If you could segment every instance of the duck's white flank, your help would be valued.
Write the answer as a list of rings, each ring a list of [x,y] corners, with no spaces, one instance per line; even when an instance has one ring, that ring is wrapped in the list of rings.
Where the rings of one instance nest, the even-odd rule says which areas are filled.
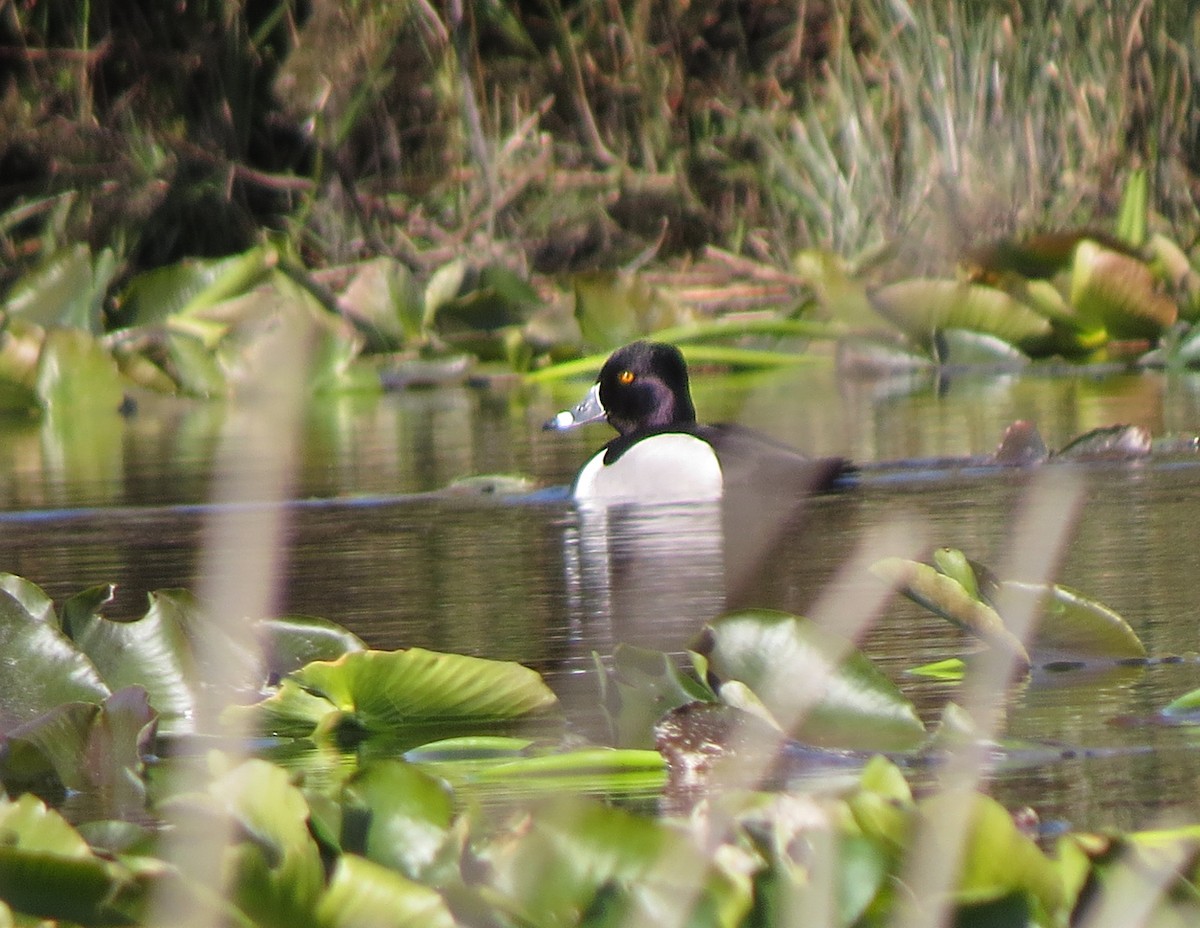
[[[572,493],[576,499],[603,502],[631,502],[664,503],[720,500],[723,489],[722,470],[714,450],[708,443],[694,436],[682,433],[664,433],[636,442],[611,466],[605,466],[603,450],[594,456],[579,472]]]

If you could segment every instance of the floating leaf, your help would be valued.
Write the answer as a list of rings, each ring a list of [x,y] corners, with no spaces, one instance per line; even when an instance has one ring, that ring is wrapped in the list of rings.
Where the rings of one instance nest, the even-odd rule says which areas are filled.
[[[82,925],[131,924],[134,918],[123,909],[137,891],[132,875],[119,865],[97,857],[79,834],[57,813],[30,794],[23,794],[15,802],[0,797],[0,832],[6,837],[0,851],[0,899],[15,912],[42,919],[57,919]]]
[[[392,652],[368,650],[348,653],[334,662],[314,661],[283,680],[277,693],[258,705],[229,712],[249,712],[260,728],[291,734],[312,732],[314,725],[343,724],[348,721],[368,732],[389,732],[432,723],[497,721],[514,719],[551,710],[558,702],[539,674],[519,664],[414,648]]]
[[[270,246],[257,246],[243,253],[216,259],[189,259],[176,264],[147,271],[133,278],[120,297],[116,315],[120,324],[128,326],[161,323],[173,316],[196,313],[233,296],[246,292],[265,278],[278,261],[278,253]]]
[[[966,665],[961,658],[951,658],[930,663],[913,668],[907,672],[913,675],[950,682],[959,682],[965,677]]]
[[[1049,320],[1000,290],[987,286],[950,280],[913,279],[892,284],[873,292],[872,299],[879,312],[892,321],[911,337],[922,344],[930,344],[936,331],[949,328],[963,329],[989,334],[1017,346],[1044,338],[1052,332]]]
[[[256,624],[255,630],[266,658],[268,674],[281,677],[313,661],[333,661],[349,652],[363,650],[365,646],[361,639],[342,626],[322,618],[303,616],[292,616],[282,618],[263,620]]]
[[[1200,721],[1200,689],[1195,689],[1176,698],[1160,710],[1161,714],[1172,719],[1191,721]]]
[[[361,833],[357,842],[343,841],[343,850],[361,853],[372,861],[397,871],[412,879],[427,879],[447,843],[454,814],[453,798],[445,783],[413,765],[397,760],[376,761],[360,770],[346,784],[342,793],[346,813],[362,820]]]
[[[1030,364],[1030,357],[1007,341],[992,334],[956,328],[950,328],[937,331],[932,342],[937,363],[944,367],[971,366],[985,366],[995,369],[1018,370]]]
[[[409,269],[395,259],[384,256],[359,263],[355,266],[353,276],[338,299],[338,308],[367,338],[368,344],[373,351],[400,348],[407,340],[419,336],[423,311],[422,296]]]
[[[101,316],[103,302],[117,265],[112,251],[105,249],[94,260],[89,247],[84,243],[53,252],[36,268],[20,278],[9,292],[4,308],[9,315],[39,326],[77,328],[95,335],[102,331]]]
[[[1076,249],[1071,282],[1071,303],[1083,318],[1104,327],[1113,338],[1156,338],[1176,321],[1178,310],[1176,304],[1158,288],[1150,268],[1139,259],[1085,240]]]
[[[410,926],[424,928],[454,928],[458,925],[442,896],[434,889],[408,879],[395,871],[353,854],[343,854],[338,857],[328,888],[321,898],[316,910],[316,924],[321,928],[361,928],[365,926]]]
[[[52,625],[32,615],[8,592],[0,592],[0,664],[7,669],[0,676],[0,732],[27,721],[64,703],[77,702],[99,704],[110,695],[110,690],[101,679],[93,664]]]
[[[652,924],[668,911],[681,924],[740,925],[750,909],[750,886],[732,881],[715,867],[689,836],[648,819],[592,801],[563,799],[538,808],[524,832],[495,847],[490,856],[496,892],[519,913],[528,913],[519,922],[543,925],[579,925],[581,912],[603,912],[610,925]]]
[[[84,415],[90,412],[105,411],[115,415],[123,400],[123,389],[117,365],[110,354],[93,335],[81,329],[53,329],[48,332],[40,355],[34,390],[47,411]]]
[[[141,619],[133,622],[116,622],[101,616],[99,609],[108,600],[100,595],[112,587],[98,587],[73,597],[63,608],[63,630],[90,659],[108,685],[114,690],[137,685],[148,692],[151,705],[161,714],[163,732],[177,733],[193,731],[196,694],[189,673],[191,665],[191,647],[187,639],[181,603],[173,600],[170,591],[151,593],[149,610]]]
[[[881,559],[870,567],[873,573],[914,601],[987,642],[1012,654],[1027,668],[1031,662],[1024,646],[1008,630],[994,608],[970,593],[959,581],[940,572],[933,567],[919,562],[894,557]]]
[[[38,404],[38,397],[35,389],[39,357],[45,337],[45,329],[23,320],[15,319],[7,322],[0,331],[0,410],[21,410],[34,409]]]
[[[714,700],[714,696],[706,687],[680,672],[674,660],[666,653],[619,644],[614,651],[611,670],[607,678],[616,690],[618,704],[613,721],[616,732],[616,744],[622,747],[649,747],[654,744],[654,724],[668,711],[696,700]]]
[[[575,296],[575,314],[586,342],[597,348],[611,349],[658,330],[691,322],[691,314],[662,291],[650,285],[640,275],[627,273],[592,273],[576,275],[574,280]]]
[[[800,617],[767,610],[749,610],[722,617],[707,626],[704,650],[713,674],[721,680],[739,680],[752,689],[778,720],[793,719],[798,708],[807,711],[792,734],[806,743],[829,747],[902,751],[919,745],[926,733],[910,701],[853,646]]]
[[[975,905],[1001,900],[1014,893],[1026,894],[1046,913],[1056,912],[1062,900],[1062,888],[1057,870],[1032,840],[1017,828],[1009,812],[991,798],[980,794],[964,795],[942,792],[918,803],[918,814],[933,826],[950,817],[958,804],[967,802],[970,824],[956,891],[956,900],[961,905]]]
[[[209,785],[207,796],[196,799],[187,796],[171,800],[177,803],[198,802],[193,808],[202,814],[182,827],[211,828],[211,811],[204,813],[206,806],[232,817],[237,833],[246,837],[227,850],[223,868],[230,882],[229,898],[257,924],[286,925],[310,924],[325,879],[320,852],[308,826],[309,808],[301,792],[289,780],[286,770],[262,760],[250,759],[218,777]]]
[[[1009,589],[1026,593],[1033,592],[1039,595],[1040,615],[1028,645],[1040,660],[1068,658],[1086,660],[1090,659],[1113,660],[1144,657],[1146,653],[1144,645],[1126,621],[1112,609],[1070,588],[1060,585],[1030,584],[1017,581],[1001,581],[999,596]]]

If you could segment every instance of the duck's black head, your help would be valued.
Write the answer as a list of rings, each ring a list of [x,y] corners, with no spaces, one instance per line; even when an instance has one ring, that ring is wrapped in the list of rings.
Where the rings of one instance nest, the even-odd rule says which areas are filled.
[[[614,352],[603,366],[598,379],[599,397],[610,424],[623,436],[646,430],[693,424],[697,418],[690,394],[686,362],[678,348],[672,345],[639,341],[630,344]]]

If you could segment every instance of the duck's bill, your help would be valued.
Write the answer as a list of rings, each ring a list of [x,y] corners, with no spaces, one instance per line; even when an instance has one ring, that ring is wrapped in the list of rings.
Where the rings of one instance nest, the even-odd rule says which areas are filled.
[[[606,412],[600,400],[599,393],[599,383],[593,385],[586,396],[578,405],[571,409],[562,411],[544,423],[543,429],[565,431],[589,423],[603,420],[606,416]]]

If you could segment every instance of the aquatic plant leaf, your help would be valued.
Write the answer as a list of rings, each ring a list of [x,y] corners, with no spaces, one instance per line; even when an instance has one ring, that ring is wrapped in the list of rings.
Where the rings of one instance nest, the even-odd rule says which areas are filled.
[[[1174,719],[1181,719],[1189,721],[1200,721],[1200,689],[1195,689],[1176,698],[1159,711],[1164,716]]]
[[[349,652],[333,662],[315,661],[283,679],[276,693],[254,706],[229,707],[224,718],[246,714],[257,729],[292,736],[309,735],[317,728],[330,733],[347,727],[373,733],[415,732],[420,726],[505,721],[548,711],[557,705],[557,699],[538,673],[518,664],[414,648],[391,652],[368,650]]]
[[[575,314],[585,341],[595,349],[612,349],[653,332],[675,326],[682,326],[693,320],[691,314],[662,291],[652,286],[636,273],[600,273],[577,274],[574,279],[575,301]]]
[[[201,398],[211,398],[223,396],[229,392],[228,381],[217,355],[196,336],[174,331],[166,335],[167,359],[167,371],[182,393]]]
[[[83,417],[90,411],[107,411],[115,415],[123,400],[123,389],[119,370],[111,355],[92,334],[81,329],[53,329],[48,331],[40,354],[36,379],[34,387],[40,402],[47,411]]]
[[[1132,248],[1141,248],[1147,239],[1149,189],[1148,184],[1148,175],[1145,169],[1139,168],[1131,172],[1125,183],[1114,229],[1115,236]]]
[[[348,825],[343,832],[342,847],[345,852],[359,853],[376,863],[397,871],[412,879],[431,882],[430,876],[449,840],[454,811],[453,795],[444,782],[410,763],[392,759],[373,762],[356,772],[345,785],[342,792],[343,815]]]
[[[853,646],[801,617],[769,610],[747,610],[719,618],[706,627],[702,649],[709,659],[711,673],[721,680],[740,680],[754,692],[779,721],[793,719],[799,709],[805,714],[790,733],[800,741],[826,747],[879,750],[904,750],[918,746],[926,734],[911,702]]]
[[[319,849],[308,828],[309,809],[303,794],[290,782],[287,771],[262,759],[250,759],[215,778],[208,787],[208,801],[233,819],[243,840],[228,850],[224,871],[229,874],[231,900],[259,925],[294,925],[310,923],[323,886],[324,873]]]
[[[8,315],[39,326],[77,328],[95,335],[102,332],[102,305],[116,268],[115,256],[111,250],[105,248],[94,259],[88,244],[79,244],[53,251],[42,263],[17,281],[9,292],[3,308]]]
[[[610,712],[617,746],[628,748],[651,747],[655,742],[654,725],[669,710],[696,700],[710,701],[716,698],[704,685],[681,673],[672,657],[665,653],[618,643],[613,653],[611,670],[606,673],[605,680],[615,689],[616,705]]]
[[[540,301],[537,293],[528,282],[507,268],[497,265],[489,265],[479,270],[477,274],[464,274],[457,293],[439,302],[426,304],[425,325],[447,336],[469,333],[491,333],[504,328],[525,324]]]
[[[392,258],[384,256],[356,264],[353,276],[337,300],[338,309],[366,336],[369,349],[375,351],[397,349],[410,339],[419,337],[424,308],[422,295],[408,267]]]
[[[323,696],[341,711],[353,714],[366,729],[380,731],[420,722],[459,719],[511,719],[546,711],[558,705],[554,694],[535,671],[515,663],[413,648],[391,652],[369,650],[349,653],[334,662],[313,662],[295,673],[292,678],[309,691]]]
[[[906,672],[912,675],[951,682],[960,681],[965,677],[966,665],[961,658],[952,658],[918,666],[910,669]]]
[[[957,803],[970,803],[970,824],[955,896],[959,905],[975,905],[997,901],[1015,893],[1026,894],[1036,902],[1043,913],[1055,913],[1062,902],[1062,885],[1057,869],[1032,840],[1018,829],[1008,811],[993,799],[982,794],[966,796],[943,792],[918,802],[918,815],[930,823],[937,823],[951,815],[950,809]],[[937,836],[936,829],[929,830]]]
[[[1003,597],[1005,589],[1038,593],[1040,601],[1040,616],[1029,639],[1029,650],[1040,660],[1071,658],[1081,660],[1114,660],[1145,657],[1145,646],[1124,618],[1107,606],[1065,586],[1023,583],[1018,581],[1001,581],[998,595]]]
[[[91,661],[53,626],[28,612],[22,604],[9,593],[0,591],[0,664],[7,669],[0,677],[0,734],[17,725],[26,722],[64,703],[77,702],[99,704],[111,694]]]
[[[984,366],[994,369],[1018,370],[1032,363],[1029,356],[1005,340],[991,334],[956,328],[949,328],[936,331],[933,341],[934,356],[941,367]]]
[[[38,361],[45,337],[45,329],[19,319],[11,319],[0,330],[0,410],[29,410],[37,407],[38,399],[35,389]]]
[[[853,275],[844,258],[832,252],[814,249],[801,251],[793,258],[793,267],[796,273],[806,278],[814,290],[823,316],[842,322],[856,329],[867,329],[878,328],[883,320],[872,304],[865,285]]]
[[[749,883],[736,881],[711,864],[691,838],[656,821],[587,799],[556,799],[535,810],[527,828],[493,847],[488,857],[494,873],[493,887],[522,924],[578,925],[581,913],[603,913],[607,925],[654,924],[656,913],[671,912],[680,924],[731,926],[741,924],[751,904]]]
[[[937,331],[949,328],[962,329],[988,334],[1017,346],[1043,338],[1051,334],[1051,324],[1048,320],[1001,290],[982,285],[965,283],[953,280],[911,279],[886,286],[872,293],[872,300],[878,311],[920,344],[930,345]]]
[[[118,864],[98,858],[81,836],[62,817],[31,794],[27,793],[12,801],[0,797],[0,830],[6,839],[0,850],[0,899],[16,913],[38,918],[63,920],[83,925],[128,924],[132,919],[120,908],[136,890],[131,875]]]
[[[342,854],[337,859],[330,882],[316,909],[316,924],[321,928],[359,928],[371,925],[419,928],[456,928],[457,923],[444,899],[435,889],[408,879],[395,871],[353,854]]]
[[[1195,322],[1200,315],[1200,276],[1183,250],[1174,240],[1160,233],[1153,233],[1145,246],[1149,257],[1149,265],[1156,278],[1166,284],[1171,294],[1176,298],[1181,318],[1189,322]]]
[[[1082,318],[1105,328],[1112,338],[1156,338],[1176,321],[1179,312],[1175,302],[1161,291],[1150,269],[1143,261],[1085,239],[1076,249],[1071,281],[1070,301]]]
[[[910,560],[895,557],[882,559],[871,566],[871,572],[914,601],[993,646],[998,647],[1012,654],[1027,668],[1030,663],[1029,655],[1023,644],[1009,632],[1000,616],[991,605],[974,596],[957,580],[942,573],[932,566]]]
[[[115,690],[133,686],[143,687],[161,718],[162,730],[167,733],[193,732],[196,698],[191,677],[191,656],[183,615],[188,605],[169,591],[150,593],[150,608],[141,619],[130,622],[111,621],[100,614],[100,607],[105,603],[87,591],[64,604],[62,630],[89,658],[109,687]]]
[[[290,616],[263,620],[255,623],[255,632],[262,648],[268,676],[284,676],[313,661],[333,661],[349,652],[364,650],[366,646],[360,638],[341,625],[319,617],[301,616]]]
[[[501,787],[506,795],[540,792],[559,794],[567,792],[614,796],[621,793],[653,793],[662,788],[667,779],[667,768],[663,757],[657,750],[623,749],[596,747],[564,751],[558,750],[478,765],[462,788],[484,784],[492,788]],[[447,778],[454,779],[452,772],[445,772]]]
[[[87,793],[91,812],[116,818],[143,810],[145,803],[145,785],[141,777],[153,732],[155,716],[141,689],[133,688],[115,693],[100,706],[82,703],[66,703],[11,731],[0,759],[0,778],[9,792],[26,790]]]
[[[143,272],[132,279],[119,297],[115,317],[122,326],[147,325],[165,322],[173,316],[197,313],[233,296],[246,292],[263,280],[278,262],[278,254],[273,247],[262,245],[239,254],[215,259],[188,259],[175,264]]]
[[[58,622],[51,599],[40,587],[25,578],[9,573],[0,573],[0,589],[10,594],[26,611],[31,619],[58,627]]]

